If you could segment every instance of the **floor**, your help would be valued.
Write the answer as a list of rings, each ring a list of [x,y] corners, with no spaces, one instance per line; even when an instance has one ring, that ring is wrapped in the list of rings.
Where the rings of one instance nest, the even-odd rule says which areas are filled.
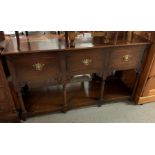
[[[77,109],[72,110],[67,112],[66,114],[60,113],[50,114],[34,117],[27,119],[28,120],[24,123],[105,123],[120,123],[137,123],[139,122],[144,123],[155,122],[155,102],[142,105],[134,105],[132,102],[126,101],[123,102],[111,103],[103,105],[100,107],[95,107],[97,106],[92,107],[88,107]]]

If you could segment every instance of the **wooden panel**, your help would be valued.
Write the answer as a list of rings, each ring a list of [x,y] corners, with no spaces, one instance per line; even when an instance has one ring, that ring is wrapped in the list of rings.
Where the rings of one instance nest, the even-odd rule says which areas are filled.
[[[141,104],[149,102],[151,102],[155,101],[155,40],[153,40],[154,43],[152,45],[148,56],[147,59],[145,67],[141,75],[140,81],[139,82],[139,86],[137,90],[135,99],[136,103]]]
[[[0,112],[11,112],[15,111],[15,109],[13,101],[11,97],[10,91],[8,91],[7,87],[6,86],[6,85],[2,87],[0,87]]]
[[[0,86],[4,86],[5,85],[4,82],[2,75],[0,73]]]
[[[0,87],[0,102],[8,101],[7,100],[6,96],[7,97],[6,91],[4,87]]]
[[[2,87],[6,85],[5,77],[4,74],[3,67],[1,63],[1,59],[0,62],[0,87]]]
[[[149,67],[147,64],[145,70],[149,71],[148,72],[147,74],[143,75],[145,77],[146,81],[143,89],[142,96],[144,97],[151,96],[155,95],[155,58],[154,60],[155,55],[153,55],[155,46],[153,45],[151,49],[150,57],[148,57],[148,59],[147,63],[151,64],[150,65]],[[152,61],[149,60],[151,59]]]
[[[151,89],[153,90],[149,90],[149,96],[155,95],[155,89]]]
[[[14,104],[14,102],[12,98],[8,84],[7,79],[4,72],[1,60],[1,56],[0,59],[0,122],[19,122]]]
[[[155,61],[154,59],[153,63],[149,76],[150,77],[155,76]]]
[[[20,121],[20,119],[18,118],[16,113],[2,112],[0,112],[0,123],[19,123]]]
[[[112,52],[110,63],[111,68],[118,70],[120,70],[133,69],[138,67],[139,63],[140,62],[143,55],[143,54],[145,47],[146,46],[134,46],[136,47],[131,47],[119,48],[115,48]]]
[[[154,93],[155,89],[155,77],[150,77],[152,78],[149,78],[146,84],[145,89],[143,93],[143,96],[146,96],[155,95],[155,91]]]
[[[6,103],[6,101],[4,102],[0,101],[0,113],[4,112],[13,113],[15,112],[13,111],[14,109],[8,104],[8,100]],[[1,113],[0,116],[1,118]]]

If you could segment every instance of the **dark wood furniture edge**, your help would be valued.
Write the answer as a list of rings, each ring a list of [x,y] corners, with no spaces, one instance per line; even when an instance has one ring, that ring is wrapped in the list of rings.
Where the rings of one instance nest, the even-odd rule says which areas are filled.
[[[3,84],[5,88],[5,92],[6,90],[7,92],[8,97],[7,95],[8,100],[7,101],[10,106],[10,110],[11,108],[13,109],[9,112],[2,112],[0,115],[0,122],[5,123],[9,123],[16,122],[16,123],[20,122],[20,120],[18,116],[18,112],[16,110],[13,98],[11,94],[11,92],[7,78],[4,72],[3,66],[1,66],[0,74],[2,74],[4,78],[4,82]],[[2,65],[1,51],[3,50],[0,50],[0,63],[1,63],[0,65]],[[4,43],[3,43],[4,47],[3,45],[4,49],[6,44]]]
[[[149,76],[150,71],[154,61],[155,61],[155,39],[153,43],[154,44],[152,44],[150,49],[149,52],[145,65],[145,66],[141,74],[138,85],[137,89],[135,93],[134,100],[137,104],[142,104],[145,102],[141,100],[143,99],[141,98],[145,99],[144,98],[146,99],[147,97],[142,97],[147,81],[147,79]],[[149,98],[149,101],[151,97],[151,100],[152,102],[154,97],[152,96],[151,96],[147,98]],[[155,31],[154,34],[155,36]]]

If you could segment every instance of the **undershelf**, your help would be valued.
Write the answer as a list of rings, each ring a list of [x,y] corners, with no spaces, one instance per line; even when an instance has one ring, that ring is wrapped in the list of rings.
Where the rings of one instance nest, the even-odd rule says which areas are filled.
[[[130,90],[119,80],[110,79],[106,81],[104,94],[103,95],[103,101],[99,101],[101,86],[101,82],[97,81],[90,82],[89,87],[89,96],[87,97],[84,91],[84,89],[81,84],[77,85],[79,84],[74,85],[74,88],[73,85],[68,88],[70,88],[68,91],[68,101],[69,107],[70,109],[82,107],[84,106],[97,105],[98,102],[103,102],[100,104],[105,104],[112,101],[116,101],[125,100],[130,98],[131,94]]]
[[[59,112],[62,110],[63,104],[63,95],[62,86],[52,86],[47,88],[33,89],[29,90],[29,92],[25,98],[24,96],[24,101],[27,112],[29,117],[32,116],[40,114],[48,113],[53,112]],[[101,102],[97,99],[99,99],[101,87],[101,82],[97,81],[91,81],[93,82],[89,82],[89,96],[86,96],[83,85],[80,83],[68,84],[67,87],[67,96],[68,108],[71,109],[87,106],[97,105],[97,102]],[[110,101],[118,101],[122,100],[129,99],[131,93],[128,89],[121,81],[115,80],[108,80],[107,82],[106,80],[105,90],[102,104],[108,103]]]

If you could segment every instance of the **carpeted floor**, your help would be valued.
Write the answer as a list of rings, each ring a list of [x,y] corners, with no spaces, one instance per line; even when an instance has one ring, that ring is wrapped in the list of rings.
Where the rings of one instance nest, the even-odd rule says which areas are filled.
[[[155,122],[155,102],[147,104],[141,105],[135,105],[131,102],[125,101],[127,102],[121,102],[105,104],[100,107],[87,107],[79,109],[75,109],[67,112],[66,114],[60,113],[51,114],[39,116],[27,119],[28,120],[24,123],[98,123],[96,122],[101,123],[107,122],[111,123],[120,122],[132,123],[145,122],[143,123]]]

